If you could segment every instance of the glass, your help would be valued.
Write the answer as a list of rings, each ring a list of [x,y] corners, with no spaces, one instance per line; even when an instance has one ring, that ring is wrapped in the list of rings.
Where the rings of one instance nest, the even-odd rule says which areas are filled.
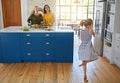
[[[62,12],[60,15],[60,19],[65,19],[65,14]]]
[[[83,1],[83,5],[88,5],[88,0],[81,0]]]
[[[64,22],[69,22],[67,21],[72,22],[76,21],[75,22],[82,20],[80,19],[83,19],[92,18],[93,20],[93,14],[94,16],[93,12],[94,14],[94,9],[93,11],[94,5],[95,5],[97,0],[56,0],[56,19],[58,19],[61,23],[61,21]]]
[[[72,12],[74,12],[75,14],[76,10],[76,6],[72,6],[71,11]]]
[[[60,9],[61,14],[62,13],[65,13],[67,11],[65,9],[67,8],[64,6],[63,5]]]
[[[79,12],[77,19],[83,19],[82,16],[81,12],[80,14]]]
[[[83,7],[78,7],[78,14],[82,14],[83,11]]]
[[[93,14],[88,14],[88,18],[93,18]]]
[[[94,0],[89,0],[89,5],[93,5],[94,4]]]
[[[58,0],[60,1],[60,5],[65,5],[67,3],[65,1],[67,0]]]
[[[56,19],[59,19],[59,15],[60,16],[58,12],[56,15]]]
[[[66,19],[70,19],[70,13],[66,13],[66,17],[65,15]]]
[[[87,19],[87,14],[85,13],[82,14],[82,19]]]
[[[70,7],[66,7],[66,9],[65,7],[66,13],[70,13]]]
[[[87,18],[87,14],[85,13],[81,14],[79,14],[77,19],[86,19]]]
[[[66,0],[66,5],[70,5],[71,4],[71,0]]]
[[[81,13],[87,13],[87,7],[78,7],[78,14]]]
[[[60,11],[58,10],[60,10],[58,5],[57,7],[56,5],[56,12],[59,13]]]
[[[75,21],[76,19],[76,13],[72,12],[74,13],[71,13],[71,21]]]
[[[61,4],[58,2],[61,0],[56,0],[56,5],[57,5]]]
[[[88,13],[92,14],[93,12],[93,6],[89,6],[88,9]]]

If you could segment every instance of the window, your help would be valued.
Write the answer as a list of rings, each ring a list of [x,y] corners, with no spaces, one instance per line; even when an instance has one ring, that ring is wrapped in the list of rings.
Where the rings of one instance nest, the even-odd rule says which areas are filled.
[[[94,19],[94,11],[95,13],[94,9],[96,1],[97,0],[56,0],[56,19],[58,22],[59,23],[63,23],[61,24],[69,22],[68,23],[74,22],[79,23],[81,19],[91,18]]]

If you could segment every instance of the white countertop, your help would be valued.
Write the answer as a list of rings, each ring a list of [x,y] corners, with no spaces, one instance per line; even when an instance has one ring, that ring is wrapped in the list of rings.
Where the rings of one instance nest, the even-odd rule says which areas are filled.
[[[73,32],[73,30],[71,29],[66,28],[62,29],[56,27],[52,30],[54,31],[47,31],[44,29],[40,29],[30,28],[29,31],[24,31],[22,30],[22,26],[11,26],[6,28],[0,29],[0,32],[24,32],[22,33],[31,32]]]

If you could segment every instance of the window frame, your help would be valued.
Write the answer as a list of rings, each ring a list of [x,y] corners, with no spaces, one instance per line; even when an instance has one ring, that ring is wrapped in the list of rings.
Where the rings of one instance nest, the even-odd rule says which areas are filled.
[[[65,2],[64,4],[60,4],[60,3],[62,0],[57,0],[56,3],[56,9],[58,10],[60,11],[55,13],[59,15],[57,18],[59,19],[56,19],[60,21],[58,22],[65,21],[71,21],[69,22],[75,21],[79,21],[83,19],[89,18],[89,15],[92,14],[93,14],[91,19],[95,20],[94,19],[94,17],[95,11],[94,11],[97,0],[88,0],[87,5],[83,5],[83,1],[86,1],[84,0],[76,0],[76,3],[78,1],[82,2],[82,5],[74,4],[72,4],[72,1],[74,0],[69,0],[70,2],[69,6],[68,4],[66,5],[66,0],[64,0]],[[83,7],[82,8],[86,7],[87,11],[86,14],[86,18],[81,18],[81,19],[77,17],[79,17],[78,13],[79,15],[79,9],[78,11],[79,7]],[[60,12],[62,11],[61,8],[63,7],[69,7],[70,11],[69,16],[70,14],[70,19],[66,19],[66,18],[67,13],[65,12]],[[76,7],[76,11],[75,9],[76,13],[76,16],[75,17],[77,18],[73,19],[72,17],[73,11],[72,13],[72,8],[73,6]],[[66,15],[64,16],[65,18],[61,18],[61,13],[64,13]],[[88,11],[90,10],[89,7],[93,7],[93,9],[91,13]],[[93,1],[93,5],[91,5],[90,1]],[[82,11],[81,15],[84,14]],[[57,3],[58,1],[59,3]],[[57,8],[58,6],[58,9]],[[67,8],[65,8],[65,9],[66,9]]]

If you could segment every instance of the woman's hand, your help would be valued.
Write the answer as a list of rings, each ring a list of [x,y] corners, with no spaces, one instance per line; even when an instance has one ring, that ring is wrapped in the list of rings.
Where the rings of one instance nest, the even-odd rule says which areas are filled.
[[[31,26],[32,25],[31,21],[29,24],[28,22],[28,26]]]

